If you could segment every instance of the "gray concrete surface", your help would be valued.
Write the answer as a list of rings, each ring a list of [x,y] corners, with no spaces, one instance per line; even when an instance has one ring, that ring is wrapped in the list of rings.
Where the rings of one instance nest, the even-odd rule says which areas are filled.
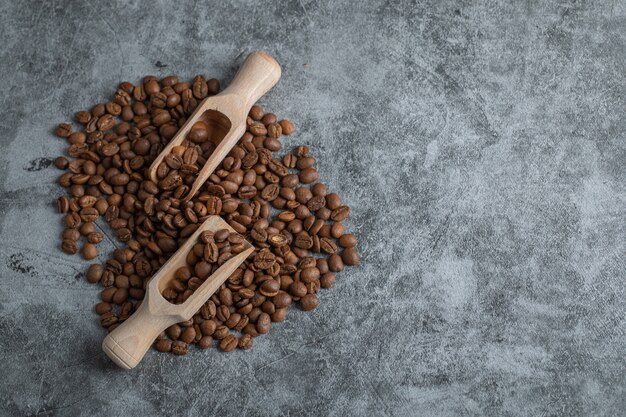
[[[482,415],[575,416],[626,414],[626,243],[626,120],[626,3],[622,1],[431,1],[425,2],[296,0],[288,2],[85,2],[62,0],[48,2],[0,1],[0,70],[3,79],[0,129],[0,415],[83,416],[211,416],[430,416]],[[359,235],[364,264],[340,275],[336,287],[323,293],[320,308],[310,314],[294,311],[248,352],[227,353],[194,351],[185,358],[150,353],[137,371],[125,372],[116,369],[99,350],[103,333],[92,310],[99,290],[82,279],[86,262],[61,254],[57,244],[62,222],[52,206],[59,189],[50,158],[62,153],[65,144],[50,133],[57,122],[69,119],[74,111],[110,97],[119,81],[148,74],[191,76],[199,71],[227,82],[245,54],[258,48],[272,52],[283,65],[283,79],[261,104],[296,123],[299,132],[285,141],[287,146],[308,143],[318,157],[322,178],[354,208],[349,227]]]

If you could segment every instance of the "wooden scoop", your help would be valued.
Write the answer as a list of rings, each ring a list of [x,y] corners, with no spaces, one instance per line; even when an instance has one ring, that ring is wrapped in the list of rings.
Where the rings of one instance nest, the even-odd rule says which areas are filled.
[[[264,52],[257,51],[252,53],[246,58],[228,87],[219,94],[204,99],[179,131],[153,162],[148,171],[148,175],[153,182],[158,183],[157,169],[165,157],[171,153],[173,147],[181,144],[197,121],[204,121],[209,127],[209,139],[215,144],[216,148],[203,167],[198,173],[197,177],[185,198],[190,200],[228,154],[245,132],[247,117],[251,107],[259,99],[277,83],[281,75],[281,68],[277,61],[270,55]]]
[[[235,232],[220,216],[210,216],[197,230],[158,271],[154,277],[149,281],[144,299],[138,310],[105,338],[102,345],[104,352],[119,366],[126,369],[132,369],[139,363],[158,335],[168,327],[176,323],[189,320],[222,284],[252,252],[254,248],[245,240],[246,249],[225,262],[217,271],[207,278],[201,286],[183,303],[176,305],[169,302],[162,296],[162,292],[174,275],[177,269],[186,265],[186,256],[198,240],[199,235],[206,230],[217,231],[223,229]]]

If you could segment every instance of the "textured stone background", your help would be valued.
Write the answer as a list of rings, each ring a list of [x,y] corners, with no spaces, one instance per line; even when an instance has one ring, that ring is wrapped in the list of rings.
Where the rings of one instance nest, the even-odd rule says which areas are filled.
[[[626,147],[625,143],[626,3],[622,1],[489,1],[367,2],[299,0],[284,3],[155,1],[148,2],[2,1],[0,5],[0,70],[3,75],[0,146],[0,415],[92,416],[151,415],[323,416],[376,415],[624,415],[626,411],[626,267]],[[227,83],[243,56],[256,48],[272,52],[283,65],[283,79],[261,103],[282,117],[293,119],[299,130],[285,145],[309,144],[318,158],[323,179],[354,208],[348,226],[359,235],[364,264],[340,275],[336,287],[322,294],[320,308],[309,314],[294,310],[250,351],[231,354],[194,350],[185,358],[150,353],[136,371],[120,372],[99,350],[103,335],[93,311],[99,290],[82,279],[86,262],[59,252],[60,217],[54,211],[54,200],[60,192],[51,159],[62,152],[66,144],[52,135],[54,124],[70,118],[74,111],[109,98],[118,82],[147,74],[191,76],[199,71]]]

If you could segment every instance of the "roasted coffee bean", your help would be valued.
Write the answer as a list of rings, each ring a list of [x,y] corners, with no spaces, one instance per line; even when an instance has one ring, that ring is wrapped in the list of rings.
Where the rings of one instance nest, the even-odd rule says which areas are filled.
[[[299,233],[298,234],[295,239],[295,245],[297,248],[304,249],[310,249],[313,245],[313,240],[310,235],[304,231]]]
[[[61,246],[62,250],[66,253],[69,254],[74,254],[78,252],[78,247],[77,249],[76,241],[72,240],[63,240]]]
[[[333,272],[339,272],[343,271],[344,267],[344,263],[343,262],[342,257],[336,254],[332,254],[329,258],[328,260],[329,270]]]
[[[277,295],[280,289],[280,284],[277,280],[271,279],[264,281],[261,286],[260,291],[261,294],[267,297],[273,297]]]
[[[280,127],[281,125],[282,134],[286,135],[290,135],[294,133],[295,132],[295,128],[293,124],[288,120],[284,119],[279,122]]]
[[[302,269],[300,275],[300,279],[305,283],[315,280],[319,279],[320,275],[320,272],[316,267],[312,266],[314,267],[309,267]]]
[[[67,215],[66,215],[64,219],[67,227],[69,228],[76,229],[80,226],[81,222],[81,218],[79,214],[75,212],[74,212]]]
[[[200,328],[203,335],[208,336],[212,336],[215,331],[217,327],[216,321],[212,320],[206,320],[201,323]]]
[[[353,247],[357,245],[357,239],[355,235],[351,234],[343,234],[339,239],[339,245],[344,248],[348,248]]]
[[[167,339],[161,339],[156,342],[155,347],[157,351],[162,352],[170,352],[172,349],[173,342],[171,340]]]
[[[211,336],[205,335],[206,336],[202,336],[198,342],[198,347],[202,349],[206,349],[213,345],[213,339]]]
[[[337,251],[337,246],[334,241],[328,238],[322,237],[324,238],[320,238],[320,246],[321,250],[329,254],[333,254]]]
[[[65,229],[62,236],[63,240],[70,240],[75,242],[79,240],[81,235],[79,231],[75,229],[72,229],[68,228],[66,229]]]
[[[192,127],[187,138],[191,141],[195,143],[203,143],[209,139],[209,128],[206,123],[202,121],[197,121]]]
[[[324,273],[320,279],[320,284],[322,288],[330,288],[334,285],[336,281],[336,275],[330,272],[326,272],[328,273]]]
[[[344,205],[337,208],[332,211],[331,215],[331,219],[335,222],[340,222],[344,220],[348,217],[350,213],[350,209],[349,207]]]
[[[188,353],[189,346],[187,343],[180,341],[177,341],[173,342],[171,351],[175,354],[180,356],[185,355]]]
[[[228,327],[224,325],[219,325],[213,333],[213,337],[219,340],[222,340],[230,334]]]
[[[63,196],[57,199],[57,211],[60,213],[67,213],[69,210],[70,203],[68,198]]]
[[[341,258],[344,264],[347,265],[351,266],[358,265],[360,262],[360,258],[355,248],[353,247],[349,247],[345,249],[344,249],[341,255]]]
[[[258,318],[256,324],[256,329],[259,334],[266,334],[269,330],[271,324],[271,320],[270,316],[266,313],[261,313]]]
[[[166,333],[169,338],[173,340],[178,340],[180,337],[182,333],[182,329],[181,328],[178,324],[174,324],[166,329]]]
[[[238,338],[234,335],[230,334],[220,341],[219,347],[222,351],[227,352],[229,352],[233,350],[237,347],[238,343]]]
[[[304,184],[309,184],[314,182],[318,180],[319,178],[319,174],[315,168],[310,167],[304,169],[299,173],[299,177],[300,181]]]
[[[68,166],[69,162],[67,159],[67,158],[60,156],[62,157],[57,157],[54,162],[54,165],[59,169],[66,169]]]
[[[97,250],[95,245],[91,243],[85,243],[82,249],[82,254],[84,259],[89,260],[94,259],[97,255]]]
[[[90,120],[91,116],[90,112],[84,111],[79,111],[75,113],[74,118],[77,122],[81,124],[85,124]]]
[[[55,134],[60,137],[65,138],[69,137],[70,136],[72,132],[72,128],[70,124],[66,123],[60,123],[57,127],[55,131]]]
[[[181,333],[180,340],[186,343],[191,343],[194,341],[196,334],[195,329],[192,327],[188,327]]]
[[[104,272],[104,268],[102,265],[98,264],[92,264],[88,269],[86,275],[87,280],[91,283],[95,283],[99,282]]]
[[[292,296],[300,298],[305,296],[307,292],[307,290],[304,284],[304,283],[297,281],[298,282],[294,282],[290,285],[289,290]]]
[[[269,249],[265,248],[258,251],[254,259],[254,265],[259,269],[268,269],[272,267],[276,260],[275,256]]]
[[[112,305],[109,303],[103,302],[99,302],[101,303],[96,304],[95,310],[98,315],[102,315],[112,311]]]
[[[280,292],[275,296],[273,297],[272,301],[278,310],[279,309],[287,307],[291,304],[292,300],[291,296],[285,292]]]
[[[299,304],[300,302],[300,307],[305,311],[309,311],[315,309],[319,304],[319,300],[315,294],[308,294],[306,295],[300,299]]]
[[[249,334],[244,334],[239,338],[238,345],[239,349],[247,350],[251,349],[253,345],[253,339],[251,335]]]
[[[338,208],[343,205],[342,201],[339,196],[335,193],[331,193],[327,195],[326,196],[327,207],[331,210],[334,210]]]
[[[342,223],[338,222],[335,222],[331,227],[331,236],[335,238],[340,238],[344,233],[344,227]]]

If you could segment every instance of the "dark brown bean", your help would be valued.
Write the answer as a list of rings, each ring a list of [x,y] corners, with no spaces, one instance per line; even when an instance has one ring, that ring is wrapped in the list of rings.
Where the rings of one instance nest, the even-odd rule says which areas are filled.
[[[238,345],[238,338],[234,335],[230,334],[220,341],[219,347],[222,351],[227,352],[229,352],[235,349]]]
[[[357,265],[360,263],[360,258],[355,248],[353,247],[348,247],[342,252],[341,256],[342,262],[346,265],[352,266]]]
[[[315,309],[319,304],[319,300],[315,294],[308,294],[306,295],[300,299],[300,307],[305,311],[309,311]]]
[[[173,342],[171,340],[167,339],[161,339],[156,342],[155,347],[157,351],[162,352],[170,352],[172,349]]]

